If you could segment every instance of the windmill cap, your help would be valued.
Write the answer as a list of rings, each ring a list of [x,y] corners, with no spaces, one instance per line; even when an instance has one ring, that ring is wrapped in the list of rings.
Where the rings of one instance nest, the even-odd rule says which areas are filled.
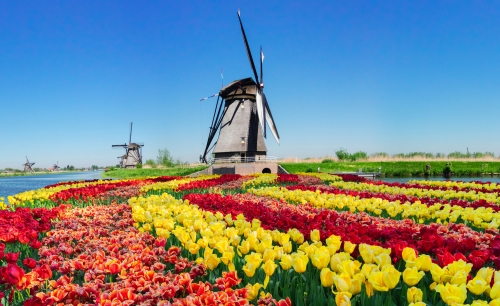
[[[246,78],[244,79],[236,80],[230,83],[220,90],[219,95],[220,97],[225,99],[230,96],[245,93],[240,89],[242,88],[246,88],[246,94],[255,95],[256,93],[256,85],[255,81],[251,78]]]

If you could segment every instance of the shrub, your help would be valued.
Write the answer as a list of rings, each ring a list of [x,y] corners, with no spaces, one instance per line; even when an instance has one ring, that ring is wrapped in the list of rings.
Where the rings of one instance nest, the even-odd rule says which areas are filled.
[[[321,163],[333,163],[334,161],[334,160],[327,158],[328,159],[323,159]]]
[[[389,154],[385,152],[378,152],[371,154],[371,157],[380,157],[385,158],[389,157]]]
[[[137,165],[136,163],[136,168],[138,169],[142,169],[143,166],[142,163],[138,163]]]
[[[367,159],[368,157],[367,153],[362,151],[357,151],[349,156],[349,158],[351,161],[355,161],[363,159]]]
[[[148,159],[145,164],[151,167],[152,168],[156,168],[157,166],[156,162],[152,159]]]
[[[339,161],[344,161],[349,160],[350,154],[344,149],[342,148],[338,150],[335,153]]]

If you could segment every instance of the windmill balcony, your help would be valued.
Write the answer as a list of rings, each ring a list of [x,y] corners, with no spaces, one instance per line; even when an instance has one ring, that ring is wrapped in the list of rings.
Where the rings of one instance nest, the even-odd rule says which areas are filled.
[[[214,158],[210,160],[209,159],[209,164],[233,163],[264,163],[271,162],[275,163],[281,161],[281,159],[277,157],[271,156],[266,156],[248,157],[232,156],[234,157],[220,158]]]

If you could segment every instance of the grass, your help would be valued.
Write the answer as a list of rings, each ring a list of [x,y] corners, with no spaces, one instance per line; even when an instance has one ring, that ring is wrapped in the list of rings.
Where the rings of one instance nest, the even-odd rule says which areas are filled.
[[[203,170],[208,167],[204,165],[193,167],[180,167],[166,168],[158,169],[160,168],[134,169],[124,169],[120,168],[105,172],[103,172],[103,177],[118,178],[136,178],[140,177],[163,176],[183,176],[187,175]]]
[[[0,173],[0,178],[5,177],[9,177],[28,176],[44,175],[49,174],[65,174],[79,172],[84,172],[82,171],[41,171],[39,172],[32,172],[34,173],[29,172],[25,172],[5,173]]]
[[[328,161],[330,162],[304,163],[280,163],[289,173],[306,172],[317,172],[319,167],[322,172],[358,172],[359,168],[364,172],[379,172],[379,166],[383,175],[388,176],[398,176],[402,177],[413,176],[424,176],[425,164],[429,163],[431,167],[431,176],[442,176],[442,172],[447,162],[451,163],[453,175],[458,176],[478,176],[486,174],[500,173],[500,162],[496,161],[403,161],[357,162],[346,162]]]

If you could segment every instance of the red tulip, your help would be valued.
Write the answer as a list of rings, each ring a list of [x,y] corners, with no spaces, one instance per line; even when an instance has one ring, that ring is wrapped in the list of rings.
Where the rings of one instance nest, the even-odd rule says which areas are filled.
[[[31,258],[26,258],[23,260],[23,264],[27,267],[31,269],[35,268],[36,267],[36,263],[35,259]]]
[[[9,263],[13,263],[13,264],[17,262],[20,252],[15,253],[11,252],[5,254],[5,258],[8,264]]]
[[[9,263],[5,268],[3,272],[3,278],[5,282],[14,285],[16,285],[20,283],[24,274],[24,270],[15,264]]]

